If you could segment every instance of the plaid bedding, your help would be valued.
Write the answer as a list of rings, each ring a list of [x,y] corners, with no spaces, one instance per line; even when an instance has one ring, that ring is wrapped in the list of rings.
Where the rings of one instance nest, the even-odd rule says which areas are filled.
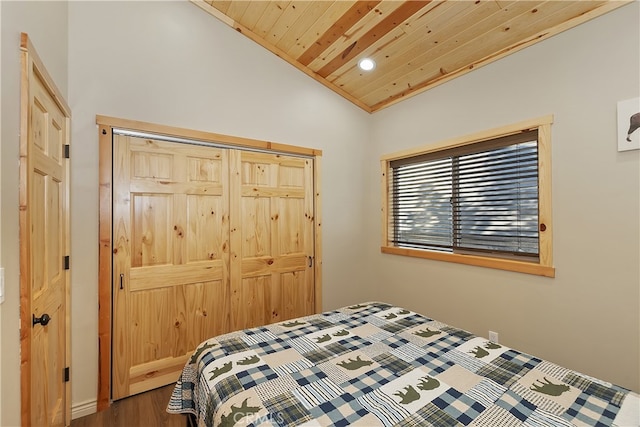
[[[483,427],[506,426],[613,426],[628,427],[640,425],[640,400],[638,395],[623,388],[587,376],[452,327],[403,308],[376,302],[371,302],[279,323],[218,336],[202,343],[185,366],[167,408],[169,413],[189,413],[197,416],[198,426],[438,426],[474,426]]]

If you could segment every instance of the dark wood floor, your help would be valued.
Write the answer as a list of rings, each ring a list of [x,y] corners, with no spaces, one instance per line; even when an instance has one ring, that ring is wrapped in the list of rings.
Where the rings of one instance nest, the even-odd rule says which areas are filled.
[[[166,407],[173,389],[173,385],[164,387],[114,402],[108,410],[72,420],[71,427],[152,427],[187,427],[187,419],[184,415],[167,414]]]

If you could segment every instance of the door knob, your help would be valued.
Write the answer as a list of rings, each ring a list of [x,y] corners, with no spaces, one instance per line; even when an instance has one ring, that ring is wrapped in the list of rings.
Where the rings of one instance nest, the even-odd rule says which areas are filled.
[[[52,318],[47,314],[46,313],[39,317],[35,317],[35,314],[32,315],[32,319],[33,325],[34,326],[39,323],[43,325],[41,326],[46,326]]]

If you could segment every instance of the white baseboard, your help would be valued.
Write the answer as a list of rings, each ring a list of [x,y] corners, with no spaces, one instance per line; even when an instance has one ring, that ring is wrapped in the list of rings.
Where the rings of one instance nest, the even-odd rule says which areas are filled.
[[[89,400],[79,403],[72,405],[71,416],[72,420],[83,417],[83,416],[90,415],[97,412],[97,400],[93,399],[94,400]]]

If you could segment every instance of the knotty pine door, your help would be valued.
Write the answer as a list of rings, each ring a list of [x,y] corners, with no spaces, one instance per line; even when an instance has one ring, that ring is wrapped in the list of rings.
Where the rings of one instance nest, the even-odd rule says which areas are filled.
[[[314,303],[313,180],[312,159],[236,150],[230,155],[231,217],[231,324],[233,329],[242,329],[307,315],[314,313]]]
[[[68,110],[61,108],[49,81],[41,74],[44,68],[34,65],[32,50],[29,58],[25,57],[23,65],[28,67],[28,89],[27,93],[28,113],[26,146],[21,146],[20,216],[21,250],[20,270],[22,283],[21,298],[21,325],[22,404],[21,413],[23,425],[44,426],[65,426],[70,422],[70,389],[68,385],[67,357],[69,346],[68,286],[70,273],[65,267],[65,256],[69,254],[68,228],[69,212],[69,186],[68,161],[64,154],[68,138],[69,127]]]
[[[186,361],[199,343],[213,336],[234,330],[314,313],[313,249],[313,186],[312,159],[172,142],[114,134],[113,175],[113,268],[112,397],[117,399],[175,382]]]

